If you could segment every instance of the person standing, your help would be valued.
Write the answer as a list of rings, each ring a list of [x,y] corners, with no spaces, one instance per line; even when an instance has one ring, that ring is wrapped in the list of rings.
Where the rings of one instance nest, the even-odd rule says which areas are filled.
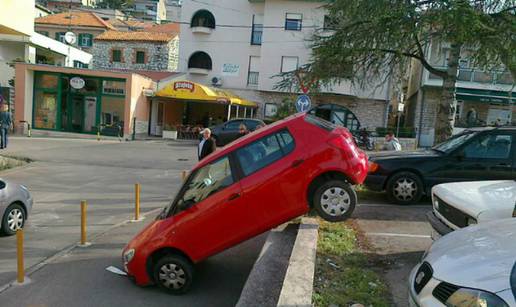
[[[12,117],[7,104],[1,104],[0,107],[0,137],[1,135],[0,149],[4,149],[7,148],[8,140],[8,129],[11,127],[12,123]]]
[[[389,131],[385,137],[385,142],[383,146],[383,149],[389,151],[401,151],[402,149],[402,147],[398,139],[395,137],[393,132],[391,131]]]
[[[199,161],[200,161],[210,154],[214,152],[216,149],[216,144],[215,139],[211,137],[211,130],[208,128],[206,128],[202,131],[203,137],[198,146],[198,155]]]

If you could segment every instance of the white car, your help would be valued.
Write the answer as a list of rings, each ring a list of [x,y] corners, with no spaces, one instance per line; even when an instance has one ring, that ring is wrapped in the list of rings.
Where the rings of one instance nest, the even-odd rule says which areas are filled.
[[[433,211],[428,213],[427,217],[433,229],[432,238],[437,239],[441,236],[455,230],[479,223],[500,219],[514,217],[516,213],[515,209],[516,201],[516,180],[506,180],[502,181],[488,181],[466,182],[449,183],[437,185],[432,188],[432,197]]]
[[[434,307],[442,306],[453,307],[465,306],[472,307],[478,306],[487,307],[501,307],[516,306],[516,299],[512,289],[516,289],[516,272],[515,268],[516,254],[516,243],[514,239],[516,232],[516,219],[511,218],[485,223],[455,231],[443,237],[434,243],[423,257],[422,261],[413,270],[409,279],[409,306]]]

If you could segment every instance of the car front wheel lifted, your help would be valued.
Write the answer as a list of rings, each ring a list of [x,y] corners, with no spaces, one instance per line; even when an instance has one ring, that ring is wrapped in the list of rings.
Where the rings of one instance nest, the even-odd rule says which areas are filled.
[[[193,278],[193,266],[189,260],[182,256],[172,254],[174,255],[167,255],[158,260],[153,267],[153,275],[155,281],[161,288],[174,295],[178,295],[186,293],[190,289]]]
[[[329,222],[338,222],[343,221],[349,218],[354,210],[357,200],[356,193],[350,184],[344,181],[338,180],[331,180],[326,182],[316,189],[313,198],[314,207],[320,217]]]

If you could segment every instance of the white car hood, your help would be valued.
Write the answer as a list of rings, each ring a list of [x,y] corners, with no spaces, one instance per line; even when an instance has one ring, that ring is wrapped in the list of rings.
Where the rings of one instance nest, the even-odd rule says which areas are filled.
[[[466,228],[450,233],[434,243],[431,247],[425,259],[432,267],[434,272],[433,277],[439,280],[444,281],[458,286],[475,288],[489,291],[494,293],[510,288],[510,275],[516,259],[516,219],[504,219]]]
[[[511,213],[516,203],[516,180],[505,180],[503,181],[490,181],[462,182],[441,184],[434,187],[432,191],[440,198],[447,203],[457,208],[471,216],[476,218],[482,212],[488,210],[505,210]],[[505,217],[510,217],[510,214]]]

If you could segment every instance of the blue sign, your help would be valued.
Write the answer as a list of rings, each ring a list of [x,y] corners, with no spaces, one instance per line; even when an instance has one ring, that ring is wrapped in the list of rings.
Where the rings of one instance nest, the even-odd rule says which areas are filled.
[[[311,106],[311,99],[306,95],[300,95],[295,103],[296,109],[299,112],[305,112],[309,110]]]

